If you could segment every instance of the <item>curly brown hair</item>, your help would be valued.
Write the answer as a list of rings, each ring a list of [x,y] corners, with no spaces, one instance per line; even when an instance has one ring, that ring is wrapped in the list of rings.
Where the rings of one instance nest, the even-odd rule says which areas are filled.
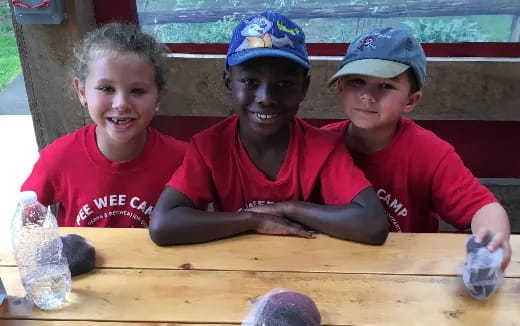
[[[78,45],[74,49],[75,63],[73,67],[73,74],[83,83],[88,75],[88,68],[90,60],[94,58],[99,51],[115,51],[123,53],[132,53],[149,59],[154,66],[155,70],[155,79],[157,87],[159,91],[163,90],[165,86],[166,75],[168,71],[165,60],[165,55],[168,51],[166,47],[160,43],[152,36],[141,31],[141,29],[138,25],[117,23],[111,23],[100,27],[88,33]]]

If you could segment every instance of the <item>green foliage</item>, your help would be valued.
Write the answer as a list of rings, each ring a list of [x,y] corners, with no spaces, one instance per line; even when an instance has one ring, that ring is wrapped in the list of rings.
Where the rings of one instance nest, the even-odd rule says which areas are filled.
[[[358,35],[380,26],[406,26],[422,42],[462,42],[466,41],[477,42],[483,41],[500,42],[509,40],[512,15],[481,15],[479,16],[409,18],[405,21],[400,17],[376,18],[372,17],[346,18],[294,18],[304,29],[308,42],[323,42],[327,43],[342,42],[350,42]],[[185,9],[206,11],[210,12],[215,8],[237,8],[229,11],[229,15],[234,15],[235,19],[228,17],[213,23],[172,23],[153,27],[157,35],[165,42],[216,43],[227,43],[235,24],[243,17],[237,17],[235,13],[245,9],[257,8],[285,13],[293,8],[305,6],[326,8],[339,5],[366,6],[367,13],[372,14],[389,10],[397,5],[403,5],[403,1],[393,0],[378,0],[378,7],[368,0],[209,0],[137,0],[138,12],[151,11],[159,11],[168,12]]]
[[[419,42],[480,42],[488,40],[488,35],[481,32],[481,29],[478,22],[470,20],[466,18],[456,18],[446,22],[441,19],[429,22],[422,19],[414,21],[407,20],[402,22],[417,39]]]
[[[0,91],[17,75],[20,73],[21,69],[17,46],[13,31],[10,9],[7,2],[2,2],[0,5]]]
[[[231,37],[233,30],[238,23],[239,22],[232,17],[224,17],[224,18],[214,23],[190,24],[175,23],[162,25],[157,26],[155,30],[157,37],[166,43],[228,43]]]
[[[347,43],[352,41],[356,36],[353,28],[352,27],[353,24],[345,23],[339,23],[334,26],[330,35],[327,40],[326,40],[322,42],[339,43]]]
[[[8,33],[13,31],[13,29],[10,10],[9,5],[7,2],[3,2],[5,3],[0,3],[0,34],[4,33]]]
[[[4,33],[0,35],[0,90],[2,90],[15,76],[19,74],[21,70],[19,57],[15,39],[12,33]]]

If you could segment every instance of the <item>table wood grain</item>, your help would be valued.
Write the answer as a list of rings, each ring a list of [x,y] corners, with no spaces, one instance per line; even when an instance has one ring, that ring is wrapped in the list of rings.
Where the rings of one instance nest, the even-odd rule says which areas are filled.
[[[1,318],[10,319],[22,318],[64,320],[140,322],[211,323],[240,323],[255,299],[273,288],[285,288],[305,293],[314,299],[322,314],[323,323],[333,325],[387,325],[392,324],[411,325],[420,320],[422,325],[507,325],[520,321],[520,278],[507,278],[497,293],[487,301],[478,301],[468,295],[459,277],[445,276],[432,276],[324,273],[171,270],[100,269],[73,280],[73,292],[67,304],[50,312],[43,311],[16,297],[24,293],[19,281],[18,270],[13,267],[1,267],[0,273],[5,279],[9,295],[7,303],[0,308]]]
[[[159,247],[150,240],[147,229],[61,228],[61,234],[77,233],[92,241],[96,249],[96,266],[100,268],[183,269],[189,268],[200,270],[287,271],[348,273],[373,273],[423,275],[458,275],[465,260],[465,241],[468,235],[460,234],[391,233],[383,246],[371,246],[333,238],[325,235],[320,235],[315,239],[305,239],[292,237],[259,235],[255,234],[240,236],[218,241],[195,245]],[[511,239],[513,255],[510,265],[506,272],[507,277],[520,277],[520,235],[513,235]],[[15,266],[10,242],[0,239],[0,266]]]
[[[64,305],[52,311],[42,311],[23,298],[25,294],[12,256],[10,242],[4,237],[0,237],[0,274],[9,296],[0,308],[0,325],[25,326],[62,326],[69,325],[90,326],[137,325],[142,326],[239,325],[257,298],[275,287],[302,292],[313,298],[321,311],[324,325],[520,325],[520,259],[516,249],[520,248],[520,236],[512,235],[513,258],[505,280],[497,293],[487,301],[479,301],[470,297],[458,275],[465,257],[464,245],[467,234],[429,234],[391,233],[385,245],[381,246],[364,245],[320,235],[315,239],[258,235],[245,235],[208,243],[183,246],[159,247],[150,241],[147,229],[61,228],[60,233],[77,233],[91,240],[96,248],[96,268],[90,273],[74,277],[72,294]]]

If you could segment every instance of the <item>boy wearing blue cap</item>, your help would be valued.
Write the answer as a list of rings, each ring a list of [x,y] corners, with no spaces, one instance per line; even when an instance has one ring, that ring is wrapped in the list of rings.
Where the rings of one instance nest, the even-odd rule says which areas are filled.
[[[227,88],[231,90],[234,115],[193,137],[181,168],[171,177],[157,204],[151,218],[150,231],[151,239],[160,245],[195,243],[218,239],[249,231],[266,234],[294,235],[309,238],[314,234],[307,231],[307,227],[341,238],[372,244],[383,244],[388,233],[388,224],[383,208],[374,191],[360,170],[355,167],[342,139],[334,134],[312,127],[295,116],[306,94],[310,79],[308,72],[310,68],[303,29],[282,15],[270,12],[246,19],[236,27],[228,51],[224,81]],[[215,212],[205,211],[208,203],[213,203]]]
[[[392,230],[401,232],[437,232],[439,216],[460,230],[470,226],[480,242],[488,232],[495,235],[488,248],[492,251],[501,246],[504,250],[503,270],[508,264],[511,256],[509,220],[505,211],[488,189],[481,185],[467,168],[451,146],[431,132],[420,127],[411,120],[401,117],[402,113],[410,113],[421,100],[426,70],[426,56],[421,46],[414,37],[406,31],[392,28],[379,28],[359,37],[350,45],[337,73],[329,81],[329,85],[336,83],[342,108],[349,120],[325,126],[324,129],[335,131],[343,136],[354,160],[373,184],[380,199],[385,207]]]

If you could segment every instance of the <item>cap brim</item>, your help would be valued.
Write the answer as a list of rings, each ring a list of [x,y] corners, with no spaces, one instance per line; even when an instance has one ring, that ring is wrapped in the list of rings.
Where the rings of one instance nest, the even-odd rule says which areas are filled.
[[[358,74],[382,78],[393,78],[410,68],[410,66],[398,62],[380,59],[363,59],[350,62],[346,64],[333,76],[329,80],[327,84],[330,86],[339,78],[346,75]]]
[[[299,64],[303,66],[308,69],[312,69],[311,68],[310,64],[298,56],[289,52],[285,50],[274,49],[270,48],[261,48],[257,49],[249,49],[245,51],[236,52],[232,54],[227,57],[227,64],[230,66],[234,66],[242,63],[246,61],[254,58],[265,57],[278,57],[287,59]]]

